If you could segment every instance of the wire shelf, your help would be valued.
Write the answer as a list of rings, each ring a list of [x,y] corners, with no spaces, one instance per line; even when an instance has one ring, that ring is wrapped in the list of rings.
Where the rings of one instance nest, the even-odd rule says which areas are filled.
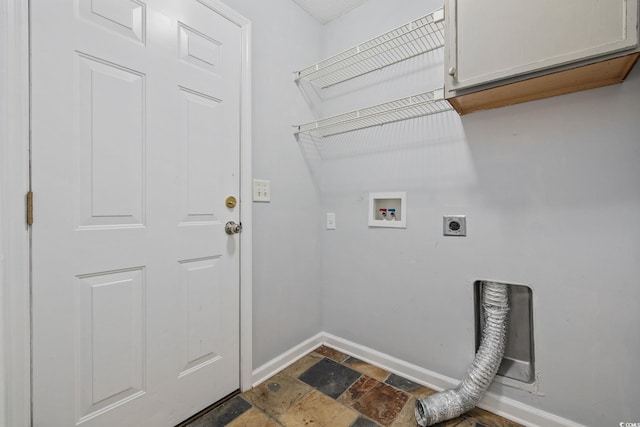
[[[346,113],[296,126],[295,135],[306,134],[316,137],[327,137],[366,128],[405,120],[448,111],[454,109],[444,98],[444,89],[437,89],[431,91]]]
[[[444,46],[444,9],[439,9],[429,14],[415,20],[313,65],[296,72],[296,80],[306,80],[322,88],[326,88],[351,79],[419,55]]]

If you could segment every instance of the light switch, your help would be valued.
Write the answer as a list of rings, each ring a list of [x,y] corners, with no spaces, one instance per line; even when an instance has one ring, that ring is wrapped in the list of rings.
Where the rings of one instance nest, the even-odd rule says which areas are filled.
[[[253,202],[270,202],[270,181],[266,180],[262,180],[254,179],[253,182]]]
[[[326,220],[326,229],[331,230],[335,230],[336,228],[336,214],[334,213],[327,213]]]

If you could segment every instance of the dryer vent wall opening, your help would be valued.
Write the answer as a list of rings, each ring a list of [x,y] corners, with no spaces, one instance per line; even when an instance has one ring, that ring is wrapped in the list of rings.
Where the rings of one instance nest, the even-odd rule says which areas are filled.
[[[415,410],[416,420],[420,426],[428,426],[457,417],[475,407],[484,395],[497,372],[502,360],[506,344],[509,307],[509,287],[505,284],[485,281],[482,287],[482,305],[485,315],[481,343],[474,360],[467,373],[456,388],[448,390],[417,400]]]
[[[509,291],[509,314],[506,344],[502,361],[494,380],[508,386],[531,392],[536,389],[534,339],[533,298],[533,292],[530,286],[515,284],[507,284]],[[481,341],[485,315],[482,303],[482,289],[484,281],[479,280],[474,283],[473,288],[475,304],[475,350],[478,351]]]

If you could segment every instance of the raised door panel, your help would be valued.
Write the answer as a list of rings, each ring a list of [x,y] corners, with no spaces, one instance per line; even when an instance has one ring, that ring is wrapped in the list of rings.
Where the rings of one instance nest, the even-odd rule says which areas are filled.
[[[98,26],[143,44],[145,43],[146,33],[146,6],[143,2],[135,0],[78,0],[77,5],[79,17],[91,22]]]
[[[145,223],[145,98],[145,76],[138,72],[83,54],[78,54],[78,86],[77,119],[78,127],[78,202],[77,225],[79,229],[113,227],[140,227]]]
[[[633,48],[638,45],[638,0],[606,0],[595,2],[585,2],[581,0],[542,0],[533,2],[525,0],[474,0],[449,0],[447,4],[447,35],[448,52],[446,69],[456,72],[454,76],[447,75],[446,84],[449,91],[471,87],[503,79]]]
[[[182,223],[191,223],[202,222],[209,223],[220,220],[216,217],[216,205],[220,205],[219,201],[225,197],[219,191],[218,183],[223,181],[223,170],[219,161],[224,153],[219,149],[222,145],[223,111],[222,100],[184,88],[180,88],[179,123],[181,136],[180,155],[180,170],[182,201]]]
[[[211,72],[219,77],[222,72],[222,43],[190,27],[183,23],[179,22],[179,53],[181,60]]]
[[[219,262],[219,257],[211,257],[203,259],[187,260],[179,263],[182,300],[183,337],[182,358],[180,377],[190,374],[199,369],[218,360],[221,356],[221,345],[224,341],[222,331],[224,320],[221,316],[224,311],[221,305],[222,301],[220,297],[221,281]]]
[[[77,369],[77,422],[81,423],[117,406],[121,405],[141,396],[145,393],[145,274],[143,267],[126,270],[114,271],[78,276],[76,281],[77,303],[76,337],[78,362]]]

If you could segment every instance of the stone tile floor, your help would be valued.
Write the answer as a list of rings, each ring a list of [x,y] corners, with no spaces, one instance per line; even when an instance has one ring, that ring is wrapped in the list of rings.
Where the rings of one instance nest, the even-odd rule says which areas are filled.
[[[185,425],[184,427],[295,427],[300,426],[329,427],[342,427],[417,426],[414,414],[415,399],[435,393],[435,391],[325,346],[321,346],[281,372],[249,391],[236,396]],[[476,408],[460,417],[437,425],[440,427],[521,427],[521,425],[480,409]]]

